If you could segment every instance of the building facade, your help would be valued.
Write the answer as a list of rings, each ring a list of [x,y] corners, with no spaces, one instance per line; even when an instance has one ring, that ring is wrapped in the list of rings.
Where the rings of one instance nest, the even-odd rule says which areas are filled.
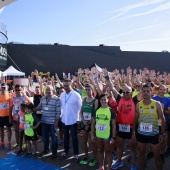
[[[7,36],[6,25],[2,22],[0,20],[0,71],[4,71],[6,69],[7,65],[7,42],[8,38]]]

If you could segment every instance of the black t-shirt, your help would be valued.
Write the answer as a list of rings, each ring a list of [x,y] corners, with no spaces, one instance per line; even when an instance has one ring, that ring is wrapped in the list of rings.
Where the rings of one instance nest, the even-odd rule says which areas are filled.
[[[35,93],[34,97],[34,101],[33,99],[34,104],[34,108],[37,107],[40,102],[40,99],[43,97],[40,95],[36,95]]]

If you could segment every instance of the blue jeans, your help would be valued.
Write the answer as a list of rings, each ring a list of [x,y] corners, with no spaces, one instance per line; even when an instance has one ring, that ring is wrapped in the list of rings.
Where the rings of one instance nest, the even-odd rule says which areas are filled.
[[[52,141],[52,152],[53,154],[57,154],[57,150],[58,146],[57,136],[56,133],[57,133],[54,127],[54,124],[49,124],[43,123],[41,124],[42,130],[42,136],[44,147],[44,151],[48,151],[49,149],[49,134],[51,135]]]
[[[69,152],[69,138],[70,140],[69,129],[71,132],[72,141],[73,147],[74,155],[78,155],[78,144],[77,129],[77,123],[76,123],[72,125],[65,125],[63,122],[62,124],[64,136],[64,152],[67,153]]]

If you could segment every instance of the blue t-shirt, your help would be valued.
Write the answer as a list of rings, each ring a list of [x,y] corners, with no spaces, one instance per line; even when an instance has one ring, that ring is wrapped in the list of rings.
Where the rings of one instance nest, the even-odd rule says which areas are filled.
[[[154,96],[151,98],[157,101],[158,101],[164,105],[164,110],[167,110],[168,107],[170,107],[170,100],[166,97],[160,98],[162,97],[156,96]],[[165,118],[168,123],[170,123],[170,116],[164,113]]]

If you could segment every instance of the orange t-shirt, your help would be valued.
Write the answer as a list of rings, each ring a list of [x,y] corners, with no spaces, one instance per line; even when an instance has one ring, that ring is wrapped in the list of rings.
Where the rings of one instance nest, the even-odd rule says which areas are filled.
[[[9,110],[10,106],[12,103],[9,93],[4,93],[6,94],[0,94],[0,117],[9,116]]]

